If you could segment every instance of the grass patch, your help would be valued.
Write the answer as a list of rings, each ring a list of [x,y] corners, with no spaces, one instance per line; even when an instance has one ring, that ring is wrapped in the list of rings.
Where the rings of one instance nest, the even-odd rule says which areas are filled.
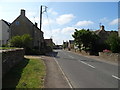
[[[1,50],[10,49],[15,49],[17,47],[0,47]]]
[[[3,83],[1,84],[3,84],[3,88],[43,88],[44,86],[44,81],[45,71],[45,67],[43,61],[38,59],[25,59],[22,61],[17,65],[13,68],[12,67],[11,71],[7,74],[6,75],[3,79]]]

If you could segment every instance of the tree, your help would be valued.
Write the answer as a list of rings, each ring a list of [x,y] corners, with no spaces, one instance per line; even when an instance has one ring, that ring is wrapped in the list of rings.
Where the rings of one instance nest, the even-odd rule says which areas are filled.
[[[72,35],[75,41],[75,44],[78,45],[78,48],[81,49],[81,45],[83,45],[84,48],[85,46],[85,50],[90,49],[88,50],[92,50],[94,45],[96,41],[97,39],[98,41],[98,37],[94,32],[87,30],[83,29],[79,30],[75,29],[75,31],[73,35]]]
[[[12,46],[17,47],[22,48],[20,47],[25,48],[29,48],[30,47],[30,43],[32,39],[30,35],[29,34],[25,34],[21,36],[16,35],[18,36],[11,37],[13,38],[9,41],[11,47]]]
[[[30,44],[32,39],[30,35],[29,34],[25,34],[21,36],[22,43],[24,48],[30,48]]]
[[[17,36],[12,37],[12,38],[9,42],[10,46],[18,47],[22,47],[22,41],[21,37],[17,35]]]
[[[106,41],[106,42],[110,47],[110,48],[113,53],[117,53],[120,52],[120,37],[118,37],[117,33],[112,33],[110,36],[109,35]]]

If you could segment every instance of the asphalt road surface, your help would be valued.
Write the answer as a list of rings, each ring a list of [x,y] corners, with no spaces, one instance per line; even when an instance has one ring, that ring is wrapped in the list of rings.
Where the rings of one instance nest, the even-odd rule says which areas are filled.
[[[115,65],[111,64],[96,60],[85,57],[68,51],[62,50],[56,50],[54,54],[53,52],[53,55],[55,59],[56,60],[57,60],[60,66],[65,74],[69,80],[73,87],[74,88],[118,88],[119,86],[118,81],[119,83],[120,79],[118,76],[118,65]]]

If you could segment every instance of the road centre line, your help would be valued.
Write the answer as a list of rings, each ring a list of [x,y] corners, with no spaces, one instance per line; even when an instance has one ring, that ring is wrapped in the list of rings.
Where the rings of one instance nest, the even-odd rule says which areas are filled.
[[[69,57],[74,58],[73,56],[68,55]]]
[[[89,66],[92,68],[96,68],[95,67],[89,64],[82,61],[80,61],[80,62]],[[74,57],[69,55],[67,55],[73,59]]]
[[[89,64],[82,61],[80,61],[80,62],[89,66],[92,68],[96,68],[95,67]]]
[[[120,78],[114,75],[111,76],[114,77],[116,79],[120,80]]]

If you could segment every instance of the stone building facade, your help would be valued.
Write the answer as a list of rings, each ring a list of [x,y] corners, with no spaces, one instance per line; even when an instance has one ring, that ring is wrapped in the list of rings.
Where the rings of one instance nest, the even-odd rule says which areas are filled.
[[[11,23],[10,27],[11,31],[10,34],[10,38],[12,38],[14,36],[19,35],[28,34],[32,37],[32,41],[30,45],[32,48],[36,48],[35,47],[39,48],[43,47],[44,40],[43,33],[37,26],[37,23],[33,24],[25,15],[25,10],[22,9],[19,16]]]

